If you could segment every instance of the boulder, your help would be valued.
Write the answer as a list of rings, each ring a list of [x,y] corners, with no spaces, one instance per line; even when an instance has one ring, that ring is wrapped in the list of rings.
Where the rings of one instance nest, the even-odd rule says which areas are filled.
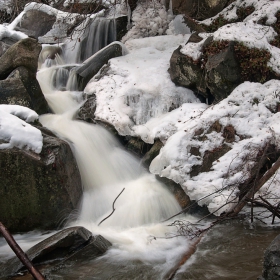
[[[77,119],[79,120],[83,120],[90,123],[94,123],[95,122],[94,120],[95,116],[94,116],[96,109],[96,97],[94,94],[92,97],[91,95],[79,109],[77,115]]]
[[[37,265],[43,263],[48,262],[48,263],[63,259],[70,256],[74,252],[81,249],[86,246],[92,237],[92,233],[86,229],[82,227],[73,227],[64,229],[42,241],[35,245],[25,252],[28,257],[32,262],[32,263]],[[4,265],[0,266],[0,277],[12,275],[25,268],[24,266],[17,257],[13,257],[7,261]]]
[[[21,105],[27,107],[36,111],[39,115],[47,113],[50,111],[46,100],[43,94],[39,84],[34,73],[30,71],[26,68],[21,66],[17,68],[10,74],[8,78],[4,80],[0,80],[0,103],[3,104]]]
[[[205,73],[201,66],[200,61],[195,61],[191,58],[181,53],[180,51],[182,47],[180,45],[173,53],[170,60],[170,67],[168,71],[170,75],[171,79],[176,85],[186,87],[194,90],[199,92],[203,96],[207,99],[208,95],[206,89]]]
[[[172,7],[174,14],[183,14],[188,16],[197,20],[203,20],[211,17],[214,16],[221,11],[233,1],[231,0],[199,0],[201,1],[193,0],[172,0]]]
[[[38,39],[39,36],[42,36],[46,34],[52,27],[56,20],[56,16],[48,14],[47,12],[42,11],[38,9],[33,9],[25,12],[22,17],[20,22],[19,22],[15,28],[15,30],[20,31],[26,34],[30,37],[32,37]]]
[[[182,209],[186,209],[187,207],[191,207],[191,201],[189,197],[185,192],[180,185],[181,184],[176,183],[173,181],[167,178],[156,175],[157,180],[158,180],[163,183],[166,187],[174,196],[181,207]]]
[[[14,104],[28,107],[34,110],[39,114],[49,113],[49,108],[36,77],[39,54],[41,50],[41,47],[35,39],[27,38],[16,43],[7,49],[4,54],[0,58],[0,103],[5,104]],[[9,45],[5,46],[5,48]]]
[[[265,280],[280,280],[280,235],[278,235],[272,242],[266,250],[264,256],[263,271],[263,275],[262,273],[263,278],[259,278]]]
[[[206,39],[201,48],[203,53],[199,59],[195,60],[188,56],[181,53],[181,46],[173,52],[170,61],[170,67],[169,71],[171,79],[176,85],[191,88],[199,95],[211,102],[214,100],[217,102],[227,97],[238,85],[242,83],[242,78],[240,64],[235,51],[235,42],[233,41],[226,43],[220,49],[216,48],[214,53],[207,52],[209,45],[214,45],[213,39],[211,36]],[[198,43],[201,41],[200,37],[197,33],[193,33],[187,43]]]
[[[0,58],[0,80],[7,78],[12,71],[18,67],[23,66],[33,73],[36,73],[37,69],[38,62],[38,58],[41,50],[41,45],[34,39],[30,38],[26,38],[19,41],[10,47]]]
[[[216,101],[221,100],[225,98],[242,82],[241,77],[241,70],[239,66],[239,63],[235,55],[234,46],[234,42],[230,42],[229,45],[218,53],[213,55],[209,55],[207,62],[205,66],[206,74],[205,78],[207,87],[215,98]]]
[[[31,152],[14,148],[12,149],[0,150],[0,219],[11,232],[20,232],[33,230],[37,228],[44,229],[55,229],[72,211],[76,209],[82,195],[82,184],[78,168],[69,145],[64,141],[55,137],[44,128],[40,128],[43,136],[43,147],[42,151],[39,155]]]
[[[163,144],[158,138],[150,149],[143,157],[141,161],[142,165],[147,168],[148,168],[154,158],[159,154],[160,150],[163,146]]]
[[[0,42],[0,57],[7,51],[10,46],[10,45],[7,44],[1,41]]]
[[[101,69],[103,65],[107,64],[110,59],[115,57],[122,56],[122,48],[121,44],[117,43],[112,43],[95,54],[89,58],[80,66],[75,69],[76,75],[77,73],[78,85],[78,90],[82,91],[91,78]]]

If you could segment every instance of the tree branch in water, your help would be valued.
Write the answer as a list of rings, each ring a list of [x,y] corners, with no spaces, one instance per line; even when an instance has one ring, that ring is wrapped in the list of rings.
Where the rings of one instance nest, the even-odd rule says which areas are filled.
[[[45,280],[44,276],[34,267],[32,263],[27,256],[16,242],[13,237],[9,232],[5,226],[0,222],[0,231],[7,242],[8,244],[14,252],[19,259],[26,267],[32,275],[36,280]]]
[[[113,211],[99,223],[98,226],[106,220],[111,216],[112,216],[112,215],[115,211],[115,203],[116,201],[123,192],[125,189],[124,187],[122,190],[118,195],[113,202],[112,209],[113,207]]]

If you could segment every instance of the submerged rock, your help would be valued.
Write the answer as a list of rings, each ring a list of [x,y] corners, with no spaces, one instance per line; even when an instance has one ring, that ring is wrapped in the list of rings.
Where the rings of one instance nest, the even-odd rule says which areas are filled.
[[[63,230],[59,232],[40,242],[25,252],[28,257],[32,262],[34,264],[38,264],[58,260],[64,259],[70,255],[75,251],[80,249],[87,244],[92,237],[92,233],[86,229],[82,227],[72,227]],[[6,276],[14,274],[23,269],[24,269],[24,266],[17,257],[13,257],[7,261],[4,265],[0,266],[0,276]]]
[[[31,152],[14,148],[0,151],[0,219],[10,231],[15,232],[29,231],[37,228],[46,229],[55,229],[71,212],[77,208],[80,199],[82,195],[82,184],[78,168],[69,145],[64,141],[53,136],[44,129],[42,129],[43,139],[43,147],[42,151],[39,155]]]
[[[58,271],[63,274],[64,271],[68,272],[69,266],[80,264],[90,261],[105,253],[112,244],[110,242],[100,235],[93,236],[91,232],[82,227],[72,227],[63,230],[40,242],[28,250],[26,254],[36,267],[40,266],[41,273],[48,279],[53,279]],[[21,272],[25,270],[25,268],[18,259],[15,257],[0,266],[0,277],[15,275],[17,272]],[[30,274],[26,274],[22,279],[29,279]]]

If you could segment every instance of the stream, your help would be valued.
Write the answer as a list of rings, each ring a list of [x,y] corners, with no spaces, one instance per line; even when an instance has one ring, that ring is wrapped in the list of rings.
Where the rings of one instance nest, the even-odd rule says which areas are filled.
[[[178,233],[176,227],[170,225],[176,220],[184,220],[194,224],[200,217],[184,214],[166,222],[161,222],[181,211],[177,201],[167,188],[141,166],[140,161],[122,148],[121,144],[107,131],[102,127],[96,124],[90,124],[75,120],[76,112],[83,102],[82,92],[62,90],[53,86],[53,77],[59,72],[57,66],[40,69],[37,77],[43,92],[54,114],[40,116],[41,123],[70,144],[77,161],[81,175],[84,189],[84,193],[79,211],[70,216],[65,226],[83,226],[95,234],[99,234],[109,240],[113,245],[104,256],[91,260],[82,260],[68,267],[53,272],[49,279],[142,279],[167,279],[191,246],[192,241],[184,236],[175,237]],[[255,279],[261,274],[263,254],[265,249],[276,235],[280,233],[280,229],[266,227],[259,223],[252,224],[243,220],[233,220],[216,226],[204,236],[198,246],[196,251],[186,263],[181,266],[174,278],[178,280],[185,279]],[[14,235],[20,246],[25,250],[41,240],[51,235],[52,233],[31,232],[30,234]],[[0,238],[0,262],[4,262],[9,257],[13,256],[9,247]],[[115,204],[116,211],[100,225],[97,225],[112,212],[112,202],[122,192]],[[61,76],[56,76],[56,85],[63,85],[63,70]],[[202,228],[210,224],[211,219],[203,221]]]

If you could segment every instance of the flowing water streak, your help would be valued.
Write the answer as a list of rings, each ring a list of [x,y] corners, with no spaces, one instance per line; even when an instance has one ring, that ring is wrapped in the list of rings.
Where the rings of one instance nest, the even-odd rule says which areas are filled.
[[[160,267],[160,271],[167,271],[188,246],[185,238],[162,240],[149,242],[149,236],[163,236],[168,232],[172,233],[173,229],[159,222],[180,211],[180,207],[172,194],[150,174],[141,167],[138,160],[121,148],[119,143],[105,129],[98,125],[93,125],[80,121],[74,120],[77,109],[80,105],[78,101],[80,93],[67,91],[56,91],[50,82],[54,69],[50,68],[41,70],[38,74],[37,78],[46,97],[52,109],[56,114],[50,114],[39,117],[42,124],[70,143],[78,164],[81,173],[84,189],[84,193],[81,210],[77,221],[70,223],[74,225],[80,225],[84,226],[93,232],[101,234],[112,242],[115,248],[108,253],[109,258],[114,258],[116,253],[123,260],[128,258],[146,261],[165,263],[166,268]],[[112,203],[124,187],[125,189],[114,205],[116,209],[111,217],[98,226],[98,223],[112,212]]]

